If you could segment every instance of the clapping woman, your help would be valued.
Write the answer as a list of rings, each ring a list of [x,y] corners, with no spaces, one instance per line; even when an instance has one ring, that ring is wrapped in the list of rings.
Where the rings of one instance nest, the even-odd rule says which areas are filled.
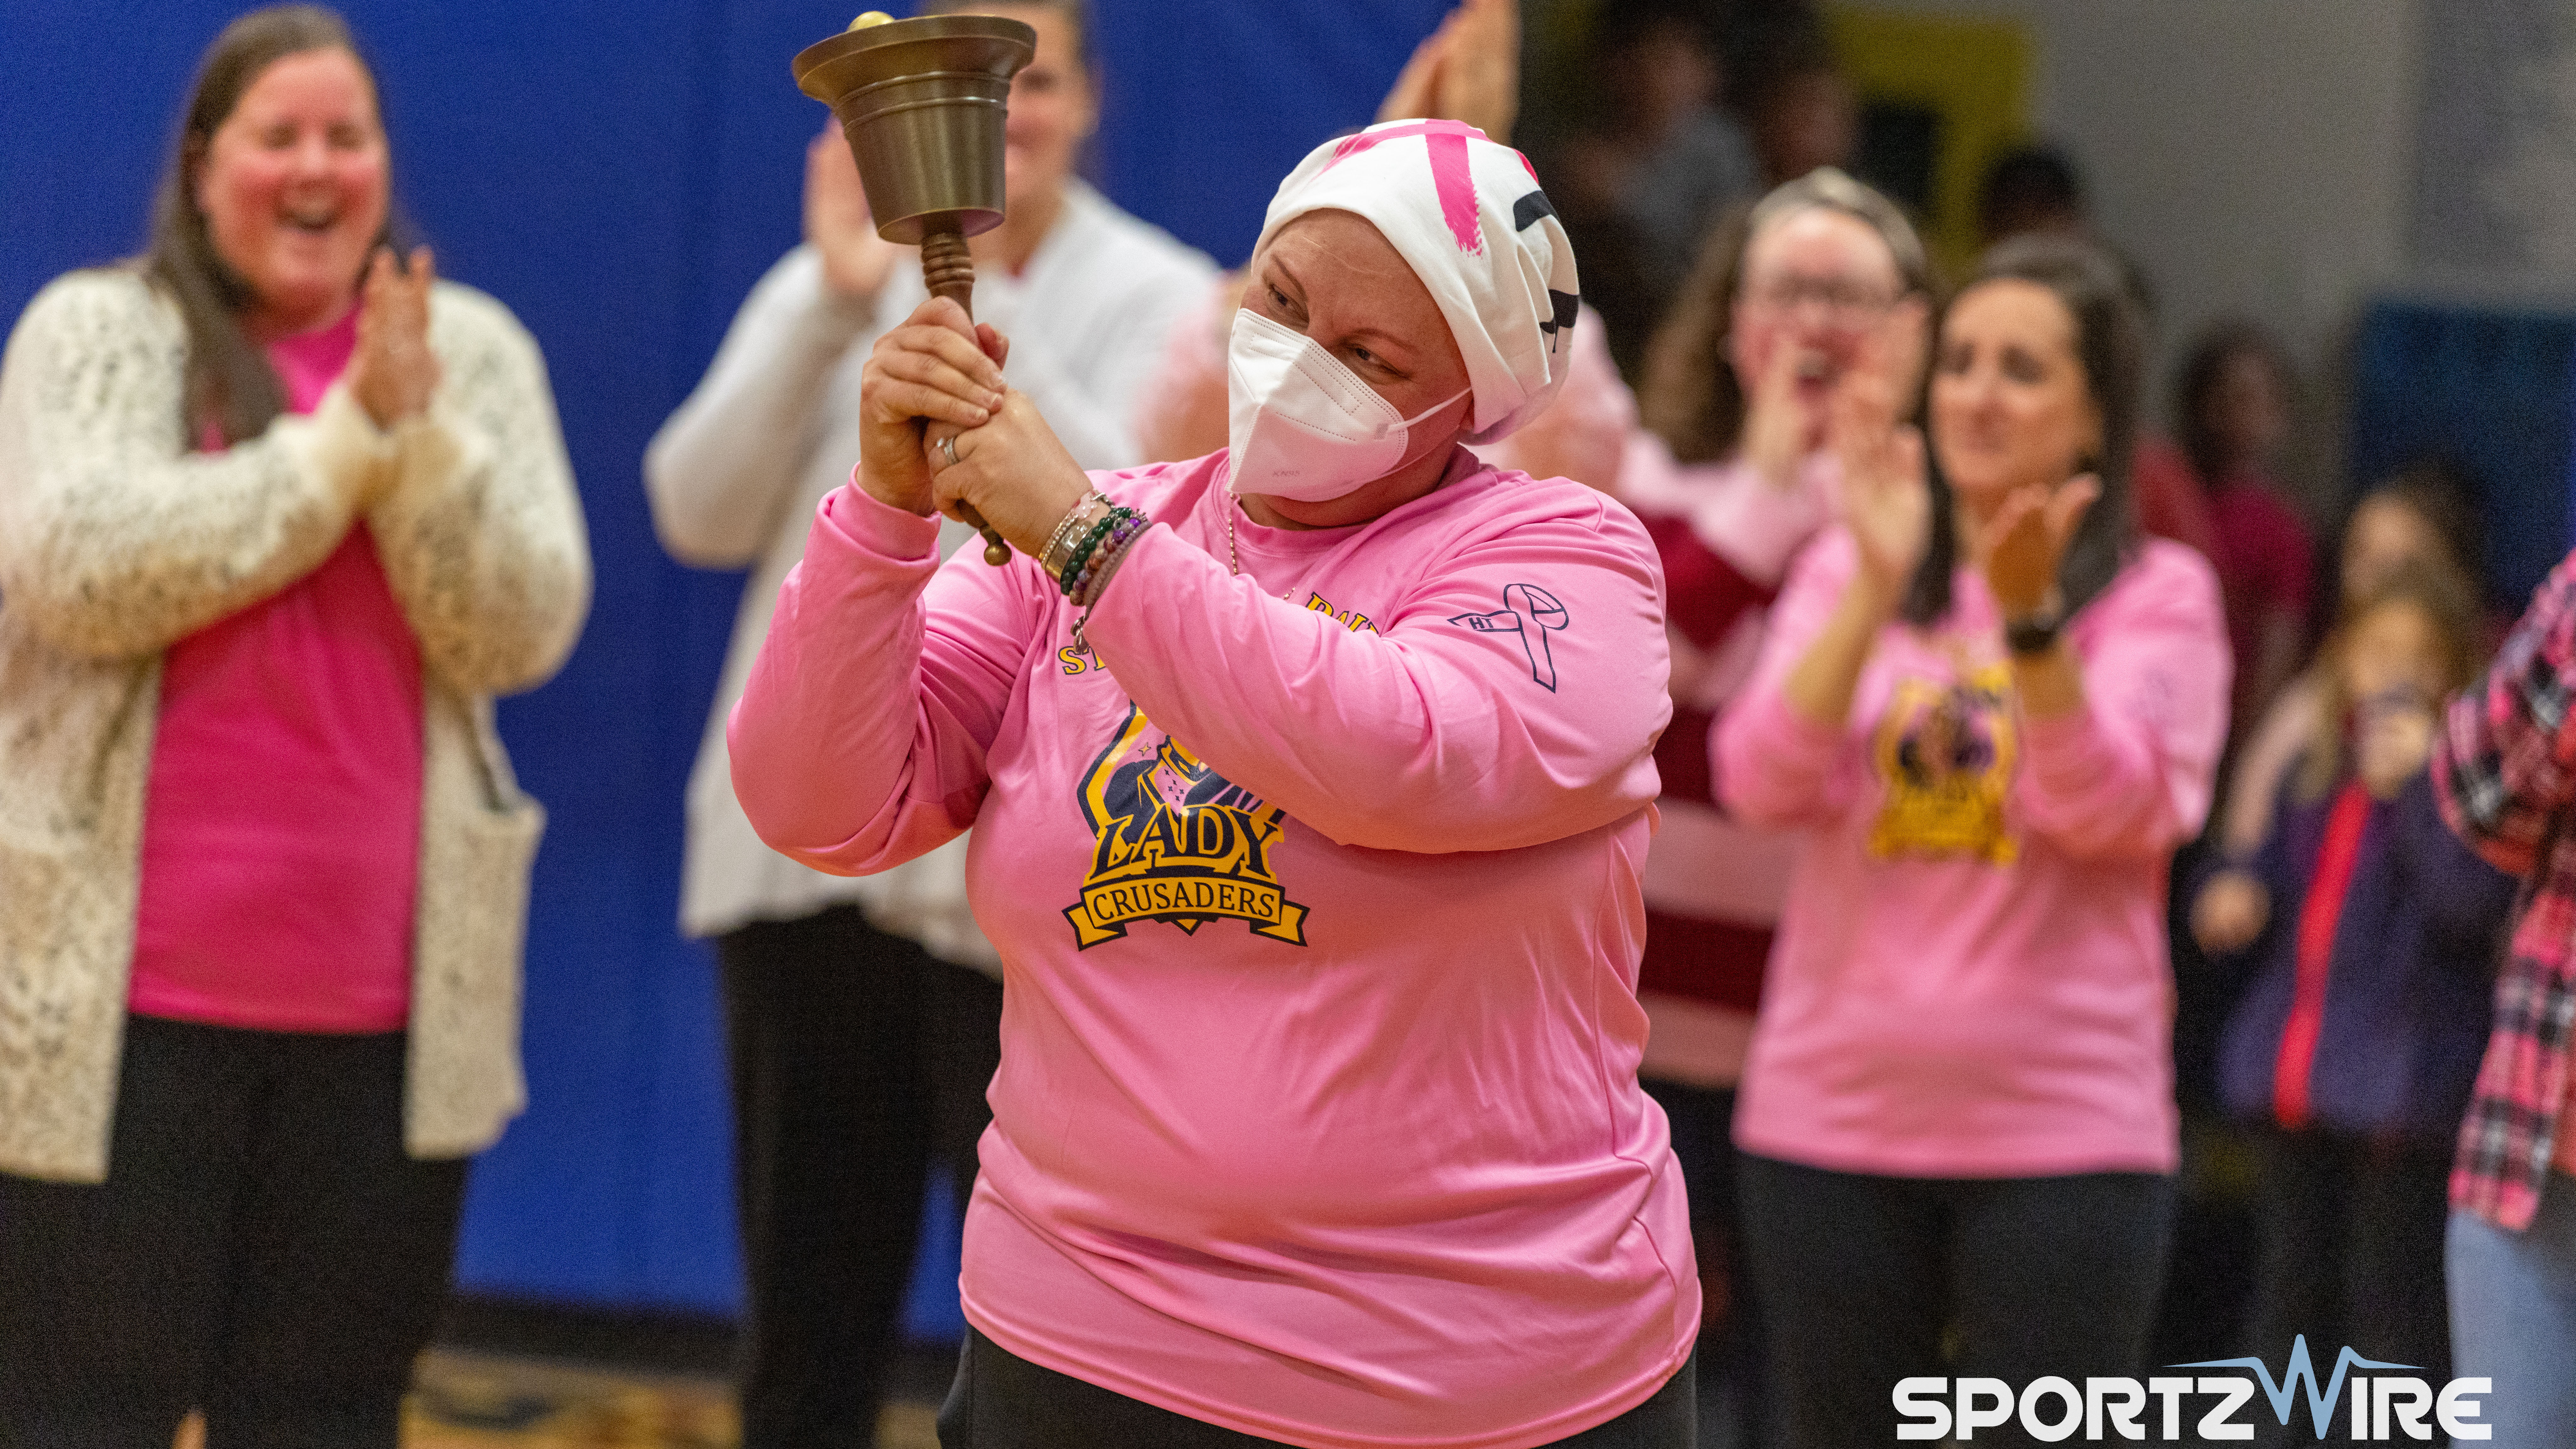
[[[2202,825],[2226,720],[2228,653],[2214,579],[2196,553],[2136,536],[2125,489],[2136,407],[2138,323],[2116,267],[2083,243],[2032,238],[1999,246],[1942,314],[1930,350],[1929,442],[1895,421],[1911,398],[1912,344],[1899,313],[1834,405],[1845,521],[1801,558],[1782,594],[1755,678],[1721,724],[1718,771],[1725,800],[1750,821],[1805,829],[1735,1119],[1745,1237],[1770,1339],[1775,1401],[1787,1445],[1840,1447],[1892,1438],[1891,1385],[1915,1374],[2031,1379],[2135,1373],[2162,1274],[2177,1131],[2170,1076],[2163,861]]]
[[[373,80],[336,15],[291,5],[242,16],[205,56],[143,258],[58,279],[27,308],[0,369],[0,1326],[0,1444],[166,1447],[184,1413],[202,1406],[213,1442],[384,1447],[447,1285],[467,1156],[492,1142],[524,1100],[516,1043],[520,939],[539,810],[517,790],[492,726],[491,696],[542,681],[572,646],[590,584],[583,526],[536,347],[499,303],[389,255],[387,145]]]

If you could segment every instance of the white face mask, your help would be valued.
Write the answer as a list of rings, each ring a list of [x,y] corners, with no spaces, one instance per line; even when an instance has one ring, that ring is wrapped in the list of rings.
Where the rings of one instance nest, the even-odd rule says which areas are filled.
[[[1316,503],[1338,498],[1393,471],[1406,458],[1410,428],[1468,394],[1470,387],[1411,418],[1400,417],[1394,407],[1317,343],[1279,323],[1245,308],[1234,319],[1228,344],[1230,488],[1237,495],[1258,494]]]

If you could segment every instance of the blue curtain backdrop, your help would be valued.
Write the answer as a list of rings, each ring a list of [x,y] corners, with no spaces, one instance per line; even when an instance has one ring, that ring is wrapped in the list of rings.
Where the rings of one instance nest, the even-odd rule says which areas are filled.
[[[2576,409],[2576,317],[2564,313],[2471,308],[2395,298],[2378,301],[2366,311],[2355,344],[2349,473],[2355,488],[2365,488],[2428,456],[2447,458],[2465,467],[2475,479],[2485,535],[2485,574],[2491,601],[2515,615],[2569,548],[2571,520],[2571,409]]]
[[[466,1289],[587,1304],[730,1312],[738,1303],[721,1046],[709,955],[674,930],[684,780],[699,739],[742,579],[676,567],[655,545],[638,474],[644,442],[700,375],[734,309],[758,275],[797,237],[802,148],[826,114],[792,87],[788,57],[847,22],[860,0],[348,1],[345,10],[380,68],[401,204],[438,250],[442,273],[495,293],[544,345],[592,532],[599,586],[585,638],[559,679],[502,707],[502,727],[526,783],[551,811],[529,937],[525,1040],[532,1109],[475,1168],[460,1267]],[[1093,0],[1106,99],[1095,174],[1114,200],[1231,265],[1244,259],[1275,181],[1317,140],[1367,121],[1404,59],[1445,8],[1433,0]],[[182,0],[146,5],[0,0],[0,319],[10,323],[48,278],[134,252],[196,57],[241,5]],[[953,1297],[934,1269],[915,1301],[916,1329],[954,1319]]]

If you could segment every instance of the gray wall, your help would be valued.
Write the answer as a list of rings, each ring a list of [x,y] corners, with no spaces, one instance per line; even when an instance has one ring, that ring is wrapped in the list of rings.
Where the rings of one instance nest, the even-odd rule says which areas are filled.
[[[2068,150],[2086,172],[2098,223],[2153,279],[2167,348],[2215,316],[2248,315],[2277,329],[2311,370],[2328,354],[2364,293],[2406,277],[2426,4],[2413,0],[1872,0],[1868,7],[2016,19],[2032,28],[2039,56],[2031,110],[2035,130]]]

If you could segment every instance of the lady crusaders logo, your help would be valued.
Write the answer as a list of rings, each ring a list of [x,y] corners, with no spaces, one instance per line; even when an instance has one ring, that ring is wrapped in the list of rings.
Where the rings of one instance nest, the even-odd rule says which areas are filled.
[[[2018,851],[2007,823],[2005,804],[2016,752],[2009,667],[1998,664],[1968,671],[1954,683],[1907,677],[1898,683],[1876,733],[1874,757],[1887,791],[1872,833],[1869,847],[1876,856],[1969,856],[1998,866],[2011,864]]]
[[[1284,828],[1284,810],[1270,807],[1225,780],[1165,733],[1156,739],[1150,722],[1132,703],[1115,736],[1079,781],[1079,804],[1098,842],[1078,903],[1065,909],[1081,950],[1125,936],[1127,927],[1143,920],[1168,921],[1190,934],[1214,919],[1241,919],[1256,935],[1304,947],[1307,907],[1287,900],[1268,859]]]

